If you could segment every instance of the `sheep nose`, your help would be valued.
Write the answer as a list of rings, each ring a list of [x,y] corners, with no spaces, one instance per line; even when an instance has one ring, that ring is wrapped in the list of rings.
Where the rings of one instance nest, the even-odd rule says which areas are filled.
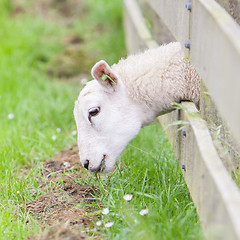
[[[84,168],[88,169],[89,164],[89,160],[86,160],[83,165],[84,167]]]

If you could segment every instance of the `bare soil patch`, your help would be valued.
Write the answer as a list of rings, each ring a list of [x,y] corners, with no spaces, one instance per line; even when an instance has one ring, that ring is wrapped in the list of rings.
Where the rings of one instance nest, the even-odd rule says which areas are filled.
[[[74,180],[81,178],[83,170],[79,162],[78,151],[76,147],[64,150],[57,156],[44,162],[43,166],[42,177],[39,183],[39,189],[48,192],[40,196],[35,200],[26,204],[27,211],[41,222],[43,229],[48,228],[42,234],[27,238],[30,240],[35,240],[39,239],[43,240],[52,239],[101,239],[101,236],[95,233],[90,235],[86,234],[89,230],[94,231],[98,230],[92,225],[93,217],[88,215],[99,210],[91,204],[94,202],[97,207],[98,203],[95,199],[95,195],[98,190],[93,186],[85,185],[81,185]]]

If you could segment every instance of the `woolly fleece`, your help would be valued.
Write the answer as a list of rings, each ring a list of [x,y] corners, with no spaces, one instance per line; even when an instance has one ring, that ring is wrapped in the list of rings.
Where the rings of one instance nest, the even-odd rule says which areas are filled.
[[[188,100],[197,104],[199,103],[200,89],[200,78],[196,71],[190,63],[188,59],[185,58],[180,43],[174,42],[167,45],[163,45],[157,48],[147,50],[143,53],[139,53],[135,55],[131,55],[115,64],[111,67],[113,72],[119,76],[126,88],[128,95],[135,101],[145,104],[160,115],[173,109],[172,105],[173,101],[178,103],[184,100]]]

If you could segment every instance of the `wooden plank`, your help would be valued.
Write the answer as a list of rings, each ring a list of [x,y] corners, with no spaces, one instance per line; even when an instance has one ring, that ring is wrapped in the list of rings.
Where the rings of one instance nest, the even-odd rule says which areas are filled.
[[[177,118],[178,115],[177,110],[164,116],[159,117],[160,121],[164,128],[167,128],[167,135],[179,159],[180,166],[184,162],[185,169],[183,173],[193,200],[197,208],[202,224],[209,239],[224,239],[228,240],[235,239],[240,239],[240,194],[236,186],[223,165],[212,142],[211,136],[204,120],[198,115],[198,111],[193,103],[185,102],[180,113],[180,118]],[[173,124],[175,121],[180,119],[185,122],[189,122],[189,124],[185,125],[185,132],[178,131],[179,126]],[[171,126],[172,125],[171,129],[166,126]]]
[[[240,194],[235,184],[229,175],[220,159],[212,142],[210,134],[204,121],[197,114],[197,110],[194,104],[185,102],[187,103],[183,103],[184,110],[182,112],[183,115],[182,120],[187,121],[190,123],[186,128],[186,135],[183,139],[184,145],[183,154],[186,167],[186,171],[184,171],[185,178],[191,193],[191,195],[198,209],[198,211],[204,227],[208,230],[208,234],[216,239],[240,239]]]
[[[218,2],[221,6],[225,8],[225,9],[233,18],[239,25],[240,23],[240,1],[238,0],[216,0],[216,2]]]
[[[133,53],[131,54],[136,53],[143,50],[147,48],[157,47],[158,45],[152,38],[152,37],[146,25],[140,9],[136,1],[137,0],[130,0],[126,1],[126,0],[124,2],[124,25],[126,37],[126,43],[128,52]]]
[[[200,110],[201,116],[206,122],[215,146],[217,150],[218,154],[225,166],[229,171],[235,173],[240,164],[240,146],[238,146],[232,137],[232,135],[228,128],[227,130],[226,124],[223,121],[213,101],[212,100],[211,95],[206,87],[203,82],[201,82],[200,105]]]
[[[172,34],[164,23],[158,15],[152,8],[147,0],[138,0],[139,6],[142,12],[146,24],[150,30],[152,38],[160,45],[161,45],[176,41]]]
[[[179,120],[180,112],[177,110],[176,110],[166,114],[159,117],[158,118],[158,119],[163,127],[165,132],[166,132],[168,139],[174,150],[176,156],[179,161],[181,155],[180,144],[181,139],[180,136],[181,132],[179,130],[178,132],[179,126],[174,124],[175,123]]]
[[[239,92],[240,86],[240,27],[222,7],[212,0],[207,1],[201,0],[195,0],[193,4],[191,26],[191,44],[190,59],[191,61],[198,71],[212,96],[221,115],[230,129],[240,146],[240,111],[238,105],[240,101],[240,96]]]
[[[189,39],[189,12],[185,7],[186,0],[164,0],[158,1],[160,0],[148,0],[149,3],[152,7],[157,13],[172,33],[175,38],[178,41],[184,46],[186,40]],[[185,53],[188,57],[188,49],[184,49]]]

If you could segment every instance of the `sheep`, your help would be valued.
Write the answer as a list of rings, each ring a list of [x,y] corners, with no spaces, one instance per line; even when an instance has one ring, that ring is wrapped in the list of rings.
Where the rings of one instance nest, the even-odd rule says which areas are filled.
[[[80,161],[85,168],[92,172],[100,172],[104,173],[109,172],[114,169],[117,158],[121,155],[127,145],[139,132],[141,128],[153,122],[156,117],[174,110],[173,102],[179,103],[186,100],[198,104],[200,92],[200,78],[196,71],[190,63],[184,56],[180,43],[174,42],[153,49],[149,49],[142,53],[131,55],[115,64],[110,67],[105,61],[101,60],[93,66],[91,73],[94,79],[86,84],[80,93],[74,108],[74,115],[77,127],[78,135],[78,142]]]

